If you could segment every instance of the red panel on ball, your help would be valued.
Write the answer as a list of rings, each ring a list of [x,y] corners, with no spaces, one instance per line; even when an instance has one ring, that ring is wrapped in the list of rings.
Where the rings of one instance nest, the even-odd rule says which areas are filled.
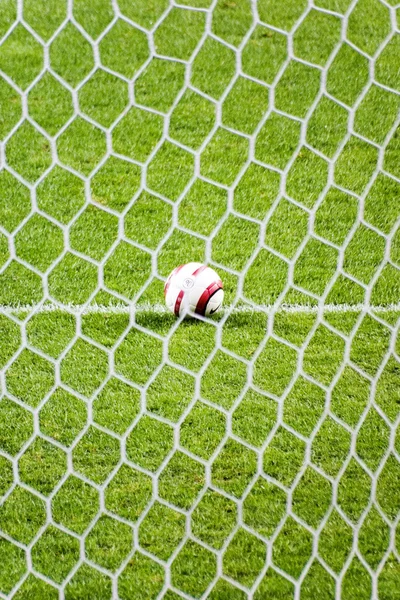
[[[180,308],[184,295],[185,292],[182,290],[181,289],[176,299],[174,310],[175,315],[178,316],[179,316]]]
[[[185,265],[180,265],[171,273],[166,282],[164,286],[164,297],[166,297],[170,284],[172,277],[178,273]]]
[[[219,281],[214,282],[207,287],[202,294],[197,303],[196,310],[195,309],[196,314],[200,314],[204,316],[207,304],[211,296],[217,292],[218,290],[223,289],[223,284],[221,280],[217,280]]]

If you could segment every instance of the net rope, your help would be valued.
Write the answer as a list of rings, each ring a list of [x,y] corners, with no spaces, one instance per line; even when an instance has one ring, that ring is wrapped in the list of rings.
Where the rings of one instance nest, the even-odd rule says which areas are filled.
[[[400,415],[391,421],[375,400],[376,386],[389,360],[400,360],[395,351],[399,325],[387,322],[384,313],[400,310],[397,304],[374,307],[370,294],[387,264],[398,270],[390,255],[392,239],[400,223],[400,214],[388,235],[364,219],[364,201],[380,172],[400,183],[393,174],[384,170],[384,153],[400,122],[399,114],[382,144],[378,144],[354,131],[354,116],[372,84],[398,95],[396,91],[374,79],[374,65],[383,50],[398,32],[395,6],[380,0],[390,13],[391,29],[372,58],[347,38],[348,21],[359,0],[353,0],[344,14],[319,7],[311,0],[290,31],[284,31],[261,20],[256,0],[251,0],[252,23],[238,47],[213,34],[212,22],[217,0],[213,0],[209,8],[184,6],[173,0],[151,29],[146,30],[123,14],[116,0],[112,0],[113,18],[95,42],[74,16],[72,0],[68,0],[67,17],[48,41],[44,41],[24,18],[22,0],[18,0],[18,18],[0,42],[4,43],[20,23],[44,48],[43,70],[23,92],[6,72],[0,74],[22,98],[22,116],[0,145],[0,165],[31,190],[32,209],[12,233],[0,227],[9,242],[10,256],[1,269],[2,274],[16,260],[40,276],[44,292],[42,301],[32,306],[2,307],[1,312],[19,326],[23,342],[1,372],[1,392],[34,416],[34,433],[15,456],[0,449],[0,455],[13,463],[13,483],[0,500],[0,505],[6,503],[17,486],[27,489],[45,504],[47,520],[28,544],[23,544],[3,530],[0,536],[26,551],[28,569],[8,595],[0,592],[0,598],[12,598],[24,584],[30,573],[57,588],[60,598],[64,598],[66,588],[84,562],[111,578],[113,598],[119,598],[119,578],[138,551],[160,565],[165,578],[157,597],[162,598],[169,589],[186,599],[192,596],[174,584],[170,568],[190,538],[214,555],[216,562],[216,571],[201,597],[208,596],[218,580],[229,581],[252,599],[270,567],[295,586],[295,598],[300,598],[302,585],[316,559],[335,582],[335,597],[340,599],[343,580],[354,558],[358,558],[372,580],[371,597],[378,598],[378,580],[390,556],[400,561],[395,535],[400,515],[391,520],[376,499],[377,482],[390,456],[400,461],[395,448],[395,437]],[[163,313],[163,304],[140,305],[140,297],[154,277],[161,279],[156,265],[159,252],[177,229],[206,242],[206,263],[238,277],[237,294],[218,320],[202,319],[215,328],[217,343],[197,373],[172,361],[168,353],[169,342],[182,323],[182,319],[176,320],[166,337],[150,331],[135,319],[141,310]],[[121,213],[105,206],[101,208],[119,219],[119,236],[101,260],[97,261],[71,248],[68,232],[92,201],[90,181],[111,156],[115,156],[142,167],[141,187]],[[288,198],[286,191],[287,176],[302,148],[309,148],[329,165],[326,185],[312,208],[305,208],[300,199],[289,198],[290,202],[308,213],[308,232],[291,260],[264,243],[266,228],[282,196]],[[364,288],[366,301],[361,305],[333,305],[326,301],[337,279],[344,271],[344,250],[361,223],[385,239],[385,257],[368,285],[346,273],[347,277]],[[78,92],[100,67],[129,83],[129,103],[110,128],[104,127],[80,110]],[[150,47],[150,55],[131,80],[101,64],[99,44],[119,19],[146,33]],[[112,131],[133,106],[158,115],[164,120],[163,135],[144,164],[113,151]],[[38,414],[57,387],[68,390],[88,405],[87,424],[68,449],[41,431]],[[57,164],[85,181],[85,203],[68,225],[63,225],[38,207],[36,189],[52,170]],[[135,83],[156,56],[185,65],[185,82],[167,114],[139,104],[135,99]],[[125,237],[123,219],[144,189],[173,208],[173,224],[154,251]],[[178,207],[196,180],[208,181],[228,192],[227,210],[209,237],[182,227],[178,220]],[[88,177],[61,161],[57,152],[57,141],[78,115],[104,132],[107,146],[105,155]],[[121,437],[95,422],[92,411],[93,402],[113,375],[137,389],[141,395],[141,412]],[[44,274],[16,254],[14,239],[34,214],[40,214],[64,230],[64,251]],[[168,136],[171,114],[189,88],[216,104],[216,119],[213,127],[197,152]],[[78,339],[82,339],[108,353],[109,365],[108,375],[93,396],[88,398],[67,386],[61,379],[61,363]],[[157,54],[153,35],[175,7],[205,14],[204,33],[190,59],[184,61]],[[28,406],[8,390],[6,373],[27,347],[54,365],[56,383],[36,408]],[[71,474],[97,489],[100,495],[100,510],[84,533],[79,535],[53,519],[52,501]],[[53,138],[34,121],[28,110],[28,94],[47,71],[72,93],[74,113]],[[191,66],[207,38],[213,38],[236,54],[236,73],[218,101],[209,97],[191,83]],[[222,105],[240,75],[269,89],[269,107],[251,136],[222,124]],[[22,481],[19,472],[19,460],[38,436],[67,452],[68,469],[49,495],[45,496]],[[50,524],[80,540],[80,558],[61,585],[34,568],[30,552]],[[152,273],[133,300],[107,287],[104,277],[104,266],[122,240],[151,254]],[[232,184],[227,186],[201,174],[201,155],[220,127],[249,141],[249,157]],[[194,159],[193,176],[176,202],[151,189],[147,182],[148,167],[166,140],[192,154]],[[49,293],[48,276],[63,259],[67,251],[96,266],[99,283],[87,302],[80,305],[61,304]],[[258,24],[287,36],[288,54],[271,85],[250,76],[242,70],[242,52]],[[104,496],[105,490],[124,463],[152,478],[153,491],[151,499],[134,524],[106,508]],[[341,23],[341,38],[324,67],[295,57],[292,37],[311,11],[337,17]],[[174,428],[173,449],[154,473],[129,460],[126,454],[126,440],[144,414]],[[115,370],[114,351],[133,327],[163,344],[162,360],[143,386],[128,380]],[[156,500],[185,516],[186,522],[185,535],[166,562],[148,551],[140,544],[138,529]],[[132,529],[132,550],[113,573],[85,556],[85,540],[103,513],[127,525]],[[51,147],[52,163],[34,184],[29,183],[7,162],[6,144],[26,120],[48,140]],[[166,364],[195,378],[195,393],[176,423],[146,409],[146,393]],[[238,509],[238,521],[219,550],[195,536],[191,526],[191,516],[205,494],[210,489],[234,501]],[[320,71],[321,81],[319,91],[303,119],[277,109],[274,104],[276,86],[291,60],[295,60]],[[52,67],[49,48],[68,23],[72,23],[94,49],[94,67],[74,89]],[[102,484],[97,484],[75,469],[72,454],[91,425],[117,439],[121,446],[120,460]],[[281,174],[280,193],[261,221],[234,209],[234,190],[252,162]],[[159,495],[159,478],[177,450],[204,466],[206,482],[189,509],[183,510]],[[226,418],[226,433],[207,461],[180,444],[180,427],[199,399],[207,406],[218,409]],[[369,61],[369,79],[353,107],[346,106],[326,90],[327,73],[344,42]],[[212,260],[212,241],[232,215],[259,225],[259,241],[242,271],[237,271]],[[255,157],[256,139],[272,111],[300,124],[300,137],[298,146],[283,170],[262,162]],[[245,366],[247,383],[229,410],[201,397],[201,379],[220,350]],[[250,388],[277,403],[277,421],[261,446],[256,447],[233,432],[232,415]],[[228,441],[234,439],[257,456],[257,468],[240,499],[217,487],[212,479],[212,465]],[[315,215],[332,185],[359,200],[358,215],[343,244],[339,246],[318,235],[314,229]],[[76,316],[76,335],[56,360],[29,343],[26,327],[32,315],[61,309]],[[260,477],[287,493],[286,513],[268,538],[246,523],[243,517],[243,502]],[[294,284],[294,267],[311,237],[338,251],[337,269],[321,297]],[[286,284],[274,303],[259,304],[245,297],[243,290],[246,273],[257,258],[262,247],[289,265]],[[352,135],[377,148],[378,159],[373,173],[361,196],[335,183],[335,164]],[[348,130],[330,159],[307,142],[307,128],[311,117],[322,97],[327,97],[349,112]],[[287,431],[306,444],[305,459],[292,484],[287,487],[263,471],[263,456],[277,430],[284,424]],[[269,394],[254,383],[255,364],[271,338],[296,353],[296,371],[282,395]],[[326,399],[325,406],[310,436],[303,435],[284,421],[285,400],[300,377],[322,388]],[[331,393],[347,365],[370,382],[371,390],[369,401],[358,424],[353,429],[330,410]],[[232,313],[242,311],[268,314],[264,338],[249,361],[223,346],[222,338],[225,324]],[[251,585],[247,586],[231,577],[224,568],[224,554],[239,530],[245,530],[264,544],[265,552],[263,565]],[[345,348],[340,366],[328,386],[316,380],[304,369],[303,359],[309,345],[321,325],[342,340]],[[314,529],[293,511],[292,498],[294,491],[310,466],[332,486],[332,504]],[[336,476],[331,476],[312,461],[311,446],[320,428],[328,417],[351,435],[351,449]],[[390,343],[375,375],[364,372],[351,358],[352,343],[367,313],[389,331]],[[297,578],[287,572],[274,560],[274,544],[290,516],[312,537],[312,552]],[[371,494],[360,519],[354,523],[338,503],[338,488],[341,478],[354,458],[371,480]],[[390,430],[389,443],[375,472],[358,458],[356,448],[357,436],[372,406]],[[319,539],[334,509],[351,529],[354,543],[339,573],[320,556]],[[81,317],[86,312],[121,312],[129,314],[129,325],[112,349],[106,349],[82,332]],[[358,535],[365,519],[374,506],[390,531],[390,541],[378,566],[374,570],[357,547]],[[316,314],[315,322],[301,347],[278,336],[274,329],[275,316],[283,311]],[[325,319],[327,312],[359,312],[351,333],[347,336]],[[285,304],[285,297],[290,289],[305,291],[313,302],[308,306]],[[100,289],[109,291],[115,298],[115,306],[96,306],[95,297]]]

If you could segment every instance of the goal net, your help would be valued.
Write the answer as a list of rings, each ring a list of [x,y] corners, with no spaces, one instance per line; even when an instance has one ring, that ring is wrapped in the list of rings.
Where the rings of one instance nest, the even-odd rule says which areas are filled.
[[[391,0],[0,0],[0,499],[0,598],[165,598],[260,599],[267,598],[398,598],[400,579],[400,126],[400,5]],[[175,266],[193,261],[210,264],[224,282],[224,308],[214,317],[176,318],[164,306],[163,285]]]

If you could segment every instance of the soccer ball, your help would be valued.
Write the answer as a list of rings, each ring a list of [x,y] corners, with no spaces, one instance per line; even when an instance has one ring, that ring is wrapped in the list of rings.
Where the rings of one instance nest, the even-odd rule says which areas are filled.
[[[197,262],[193,262],[179,266],[172,271],[167,280],[164,287],[165,302],[170,311],[174,313],[178,317],[185,313],[190,312],[202,315],[211,315],[216,313],[220,309],[224,297],[223,284],[219,276],[212,268]]]

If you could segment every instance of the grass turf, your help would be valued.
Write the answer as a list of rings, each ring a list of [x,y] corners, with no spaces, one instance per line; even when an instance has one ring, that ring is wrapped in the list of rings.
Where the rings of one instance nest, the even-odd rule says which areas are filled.
[[[66,600],[205,597],[216,600],[293,598],[297,587],[301,598],[398,598],[400,578],[399,482],[400,342],[397,311],[317,312],[235,313],[209,321],[193,320],[177,323],[174,317],[149,310],[137,314],[133,325],[128,314],[87,313],[81,316],[67,310],[27,314],[16,307],[50,299],[64,304],[92,302],[108,307],[127,302],[159,304],[164,280],[175,265],[192,260],[212,262],[224,280],[227,305],[286,303],[313,307],[320,300],[329,305],[396,304],[400,297],[399,172],[399,34],[389,35],[397,17],[393,3],[359,0],[348,17],[346,43],[340,31],[350,0],[316,0],[308,12],[306,0],[258,0],[259,23],[254,26],[250,0],[183,0],[158,22],[168,7],[167,0],[117,2],[123,18],[116,19],[109,0],[74,0],[72,23],[64,23],[67,10],[64,0],[24,0],[23,20],[3,39],[17,17],[16,2],[2,0],[0,14],[0,136],[4,146],[0,185],[0,305],[17,309],[0,317],[0,503],[0,597],[51,599],[63,591]],[[151,54],[148,33],[158,23],[152,38],[157,56]],[[43,74],[45,42],[48,46],[49,71]],[[370,80],[370,59],[374,60],[375,81]]]

